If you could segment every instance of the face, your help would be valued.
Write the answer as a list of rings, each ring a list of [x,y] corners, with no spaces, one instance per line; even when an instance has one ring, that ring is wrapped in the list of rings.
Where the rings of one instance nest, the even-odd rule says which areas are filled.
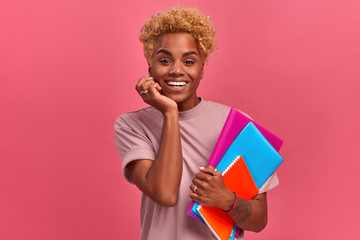
[[[162,88],[161,93],[175,101],[178,105],[179,111],[185,111],[191,109],[196,106],[199,102],[196,92],[203,74],[203,62],[201,59],[194,37],[187,33],[168,33],[160,36],[154,47],[154,53],[149,68],[149,73]]]

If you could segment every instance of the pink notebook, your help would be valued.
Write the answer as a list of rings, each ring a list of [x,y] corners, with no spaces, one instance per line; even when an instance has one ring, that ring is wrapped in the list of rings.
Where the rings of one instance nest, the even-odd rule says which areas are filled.
[[[237,110],[233,108],[231,108],[226,121],[223,127],[218,139],[211,156],[208,162],[208,165],[216,166],[228,148],[242,130],[249,122],[253,122],[254,124],[261,133],[274,148],[275,150],[279,151],[282,145],[283,140],[278,137],[261,126]],[[190,206],[187,214],[200,220],[202,220],[191,211],[194,205],[194,200]]]

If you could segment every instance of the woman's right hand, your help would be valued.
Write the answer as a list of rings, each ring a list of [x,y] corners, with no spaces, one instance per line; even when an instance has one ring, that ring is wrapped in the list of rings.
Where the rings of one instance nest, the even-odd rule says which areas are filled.
[[[166,96],[162,94],[161,93],[162,88],[161,87],[153,78],[154,77],[144,76],[137,83],[135,88],[142,98],[144,102],[156,108],[161,112],[164,114],[167,112],[176,111],[178,110],[177,103],[173,100]]]

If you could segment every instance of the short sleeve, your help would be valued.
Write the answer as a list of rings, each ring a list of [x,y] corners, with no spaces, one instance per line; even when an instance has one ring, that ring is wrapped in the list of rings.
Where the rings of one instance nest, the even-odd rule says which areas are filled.
[[[279,183],[278,176],[277,178],[277,174],[275,171],[268,179],[260,188],[259,190],[259,194],[262,193],[266,192],[276,187]]]
[[[144,159],[155,160],[156,156],[155,152],[151,143],[144,133],[138,130],[133,128],[120,116],[116,119],[114,128],[115,132],[115,143],[119,154],[122,161],[122,167],[123,173],[127,181],[133,184],[133,182],[126,167],[132,161],[140,159]]]

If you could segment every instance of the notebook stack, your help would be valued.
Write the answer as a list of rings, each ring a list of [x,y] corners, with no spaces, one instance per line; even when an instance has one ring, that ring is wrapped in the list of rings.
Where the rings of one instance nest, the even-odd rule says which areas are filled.
[[[224,125],[221,133],[210,158],[208,164],[216,167],[216,169],[222,172],[224,183],[227,188],[235,193],[240,197],[244,199],[250,200],[258,194],[261,187],[283,161],[283,159],[278,152],[280,149],[283,141],[279,138],[256,123],[235,109],[231,109]],[[188,215],[192,216],[199,219],[207,225],[217,239],[222,240],[234,239],[237,228],[232,219],[220,208],[203,206],[197,202],[193,202],[189,208]]]

